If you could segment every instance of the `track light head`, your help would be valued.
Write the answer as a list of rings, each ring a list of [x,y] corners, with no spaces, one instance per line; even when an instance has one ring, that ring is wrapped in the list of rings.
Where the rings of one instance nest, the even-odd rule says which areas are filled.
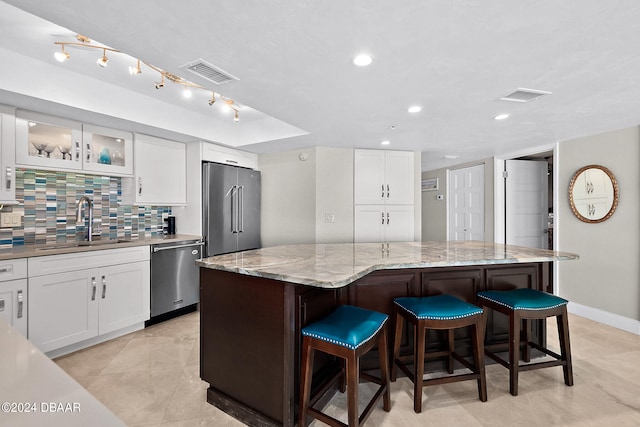
[[[129,66],[129,72],[132,76],[133,75],[141,74],[140,60],[138,58],[137,63],[137,67]]]
[[[163,88],[164,86],[164,82],[157,82],[159,83],[155,83],[155,88],[158,89]]]
[[[211,106],[216,102],[215,97],[215,92],[212,92],[212,96],[210,100],[208,102],[209,106]]]
[[[57,61],[62,62],[63,62],[70,58],[70,54],[64,51],[64,46],[62,46],[62,50],[59,52],[55,52],[54,56]]]
[[[97,65],[98,65],[101,67],[106,67],[109,60],[107,56],[106,55],[106,50],[103,50],[103,56],[96,61]]]
[[[239,114],[237,110],[235,110],[234,121],[235,122],[239,122]]]

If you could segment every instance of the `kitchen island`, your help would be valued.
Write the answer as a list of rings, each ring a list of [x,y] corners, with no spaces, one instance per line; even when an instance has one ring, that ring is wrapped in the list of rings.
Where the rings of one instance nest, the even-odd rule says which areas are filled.
[[[554,261],[576,259],[578,255],[484,242],[446,242],[416,242],[286,245],[212,257],[197,262],[201,268],[200,304],[201,320],[200,375],[210,386],[207,393],[208,401],[249,425],[295,425],[297,413],[300,348],[300,331],[305,325],[322,318],[340,304],[349,304],[390,314],[393,310],[393,299],[398,297],[452,294],[475,304],[477,292],[482,290],[528,288],[552,292],[552,284],[549,277],[549,264]],[[320,390],[339,369],[332,359],[317,355],[313,390]],[[492,344],[507,343],[508,329],[506,321],[489,315],[486,341]],[[545,338],[544,324],[539,321],[532,329],[533,340],[543,344]],[[464,352],[469,336],[456,334],[456,344]],[[438,347],[442,341],[439,335],[429,336],[430,347]],[[376,359],[375,355],[361,362],[363,369],[374,365],[367,362]],[[410,350],[412,343],[409,338],[403,344],[404,351]],[[392,322],[388,331],[395,330]]]

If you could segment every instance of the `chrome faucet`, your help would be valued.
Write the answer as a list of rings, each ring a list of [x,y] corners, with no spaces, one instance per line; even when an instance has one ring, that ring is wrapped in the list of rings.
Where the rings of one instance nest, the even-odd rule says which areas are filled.
[[[87,240],[87,241],[92,242],[93,226],[93,203],[88,196],[82,195],[78,201],[77,206],[77,223],[82,223],[82,207],[83,201],[86,201],[88,214]]]

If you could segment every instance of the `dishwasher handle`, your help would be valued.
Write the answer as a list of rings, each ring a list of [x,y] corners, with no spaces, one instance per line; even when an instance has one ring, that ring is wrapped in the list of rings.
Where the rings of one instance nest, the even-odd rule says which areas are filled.
[[[165,250],[169,250],[183,248],[195,246],[203,246],[205,242],[199,242],[195,243],[192,243],[179,245],[169,246],[157,247],[153,247],[153,251],[154,253]]]

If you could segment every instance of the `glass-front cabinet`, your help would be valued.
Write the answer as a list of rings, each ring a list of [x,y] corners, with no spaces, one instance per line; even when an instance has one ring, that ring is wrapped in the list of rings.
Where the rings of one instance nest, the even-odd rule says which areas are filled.
[[[102,173],[122,175],[133,175],[133,145],[132,133],[123,131],[84,124],[83,127],[83,146],[84,152],[83,159],[85,171],[90,171]]]
[[[57,170],[82,171],[92,174],[102,174],[128,176],[133,174],[133,160],[132,133],[84,124],[69,120],[31,112],[19,111],[16,114],[16,166],[31,167],[49,170]]]

